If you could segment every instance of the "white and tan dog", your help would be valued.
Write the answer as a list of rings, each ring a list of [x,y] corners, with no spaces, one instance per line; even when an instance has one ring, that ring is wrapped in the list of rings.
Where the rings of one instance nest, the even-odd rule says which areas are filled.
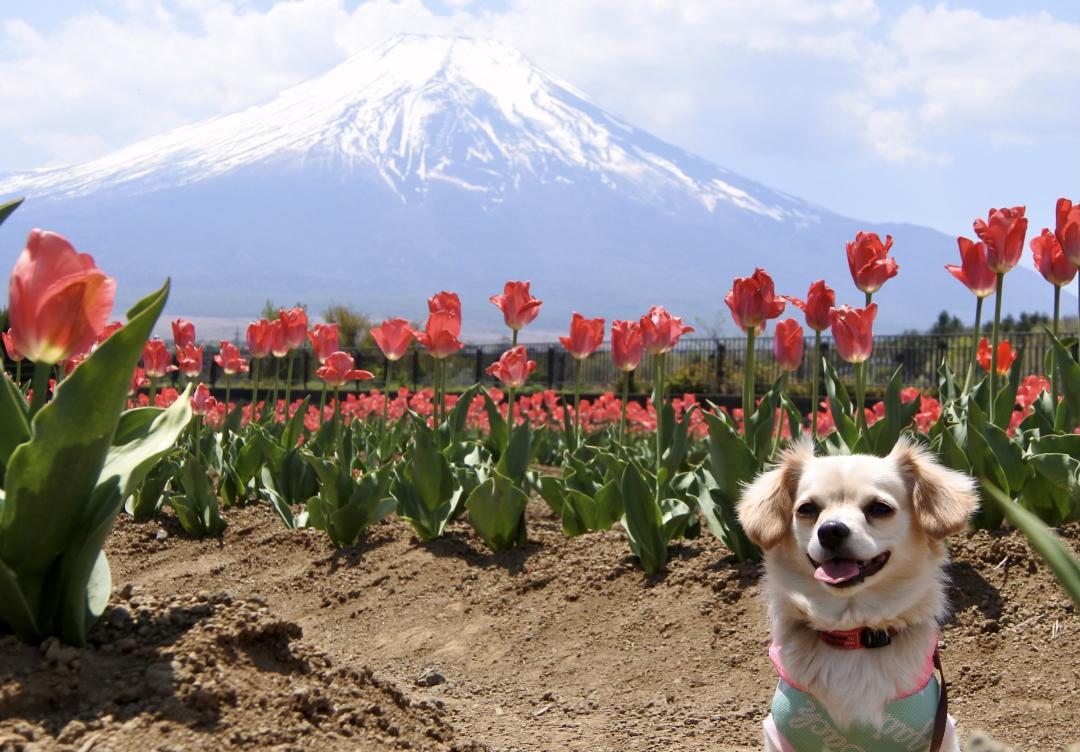
[[[933,668],[940,623],[946,614],[944,537],[964,530],[978,503],[971,478],[940,466],[927,452],[902,439],[887,458],[866,455],[815,457],[810,443],[799,444],[784,454],[778,467],[759,476],[746,490],[738,508],[739,518],[748,536],[765,551],[765,589],[773,643],[770,654],[781,678],[765,728],[767,751],[829,750],[833,752],[926,752],[931,746],[940,692]],[[959,750],[952,719],[948,719],[942,750]]]

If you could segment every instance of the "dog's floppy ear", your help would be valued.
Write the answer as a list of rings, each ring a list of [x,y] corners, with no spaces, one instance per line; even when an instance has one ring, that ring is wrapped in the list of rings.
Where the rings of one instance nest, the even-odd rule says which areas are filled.
[[[744,491],[738,507],[739,520],[748,537],[757,545],[764,549],[768,549],[780,543],[789,531],[799,476],[804,463],[813,456],[813,444],[802,441],[785,451],[781,456],[779,464],[773,469],[758,476]]]
[[[914,515],[921,528],[933,539],[941,539],[966,529],[970,518],[979,506],[973,479],[965,474],[943,467],[924,449],[902,438],[892,450],[891,455],[899,467],[911,480]]]

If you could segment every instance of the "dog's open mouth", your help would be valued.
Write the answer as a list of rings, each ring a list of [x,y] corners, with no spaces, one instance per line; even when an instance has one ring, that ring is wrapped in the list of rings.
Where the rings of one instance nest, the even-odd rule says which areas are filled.
[[[887,551],[867,561],[860,561],[853,559],[837,558],[821,563],[817,562],[810,558],[811,563],[815,568],[814,578],[828,585],[839,588],[852,586],[861,582],[880,571],[886,565],[891,553]]]

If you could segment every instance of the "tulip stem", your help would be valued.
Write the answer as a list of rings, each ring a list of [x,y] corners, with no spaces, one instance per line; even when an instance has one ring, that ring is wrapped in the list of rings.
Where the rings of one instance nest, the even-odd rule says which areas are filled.
[[[155,406],[155,400],[157,389],[157,378],[154,376],[149,376],[149,398],[148,403],[151,407]]]
[[[1058,373],[1056,351],[1052,360],[1051,374],[1052,390],[1052,402],[1055,412],[1057,408],[1059,389],[1059,371]],[[1061,287],[1054,284],[1054,300],[1053,333],[1056,339],[1059,334],[1060,302],[1061,292]]]
[[[967,394],[973,383],[978,354],[978,346],[981,334],[981,325],[983,301],[984,297],[976,297],[977,301],[974,331],[974,343],[972,347],[972,354],[968,367],[963,389],[963,394]]]
[[[997,394],[998,379],[997,374],[997,360],[1000,337],[1000,325],[1004,272],[998,272],[996,284],[995,315],[992,332],[992,342],[990,362],[990,386],[989,417],[991,423],[995,423],[995,406]]]
[[[287,421],[290,416],[290,404],[292,381],[294,358],[294,351],[290,350],[288,354],[287,369],[285,388],[285,417]]]
[[[272,417],[276,419],[276,412],[278,400],[280,375],[280,363],[281,359],[274,355],[274,373],[273,386],[270,406],[264,405],[263,416],[265,417],[267,407],[270,407]]]
[[[629,387],[630,371],[623,371],[622,397],[621,402],[621,412],[619,434],[619,442],[621,446],[624,442],[625,436]]]
[[[440,393],[441,391],[442,359],[436,358],[435,360],[433,378],[433,428],[438,428],[440,421]]]
[[[15,362],[15,382],[17,386],[21,387],[22,383],[22,360],[20,359]]]
[[[574,449],[576,450],[580,443],[581,424],[580,417],[580,395],[581,373],[581,366],[582,362],[580,358],[575,358],[575,390],[574,413]]]
[[[754,397],[755,393],[755,350],[756,328],[752,326],[747,329],[747,338],[744,362],[744,372],[742,402],[744,435],[746,434],[749,421],[755,411]]]
[[[660,486],[660,470],[662,466],[663,454],[664,424],[664,402],[666,371],[666,353],[658,353],[653,356],[654,362],[656,385],[654,396],[654,408],[656,415],[656,461],[657,499],[659,503],[661,493]]]
[[[776,422],[773,446],[770,458],[775,458],[779,450],[783,424],[784,414],[784,410],[782,400]],[[780,392],[781,396],[787,387],[788,373],[785,371],[781,373],[780,382]]]
[[[30,412],[31,419],[45,403],[48,395],[49,376],[51,369],[47,364],[39,363],[35,363],[32,378],[32,398]]]
[[[816,442],[817,438],[817,416],[820,384],[819,375],[821,368],[821,332],[815,329],[814,355],[812,362],[812,380],[810,413],[811,431],[812,440]]]
[[[199,415],[197,416],[193,416],[192,427],[192,435],[194,447],[194,451],[196,460],[201,462],[201,426],[204,421],[204,415]]]
[[[228,439],[229,435],[229,423],[231,404],[231,375],[226,371],[225,380],[225,417],[223,425],[223,433],[224,439]],[[154,380],[151,378],[151,388],[154,389]]]
[[[380,451],[388,429],[389,387],[390,371],[392,364],[389,358],[384,357],[384,373],[383,416],[380,439]],[[385,459],[380,456],[380,460]]]
[[[258,402],[258,397],[259,379],[261,359],[255,359],[253,369],[253,384],[251,401],[249,422],[256,422],[256,413]]]
[[[327,394],[327,385],[325,380],[322,385],[320,400],[319,415],[319,424],[323,423],[325,420],[325,409]]]
[[[335,386],[334,393],[334,414],[333,418],[334,424],[334,432],[335,438],[339,437],[341,432],[341,428],[339,388]]]
[[[865,361],[855,364],[856,388],[855,406],[857,425],[861,433],[869,440],[869,427],[866,419],[865,408],[865,399],[868,361]]]

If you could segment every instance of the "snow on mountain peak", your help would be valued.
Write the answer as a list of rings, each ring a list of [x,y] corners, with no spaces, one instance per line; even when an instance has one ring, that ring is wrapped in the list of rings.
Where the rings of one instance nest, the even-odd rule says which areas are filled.
[[[536,67],[516,49],[500,42],[466,38],[401,35],[364,49],[321,76],[290,87],[271,100],[232,114],[200,122],[145,140],[81,165],[28,172],[0,179],[0,195],[19,193],[43,197],[79,196],[106,189],[138,193],[200,181],[235,170],[266,165],[331,166],[374,174],[405,203],[445,187],[481,194],[486,201],[499,202],[529,182],[598,185],[650,204],[697,203],[710,213],[725,204],[779,221],[815,222],[817,208],[751,182],[650,136],[594,105],[576,88]]]

